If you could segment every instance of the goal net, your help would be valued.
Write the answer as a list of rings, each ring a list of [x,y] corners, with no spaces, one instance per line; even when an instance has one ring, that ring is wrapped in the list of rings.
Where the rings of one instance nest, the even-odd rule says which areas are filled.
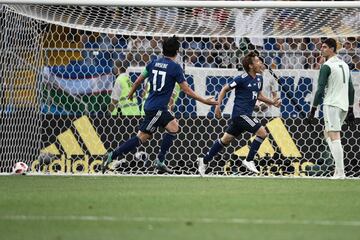
[[[326,37],[334,37],[338,44],[338,56],[349,65],[355,90],[355,100],[354,109],[358,126],[351,128],[343,125],[342,138],[346,176],[359,178],[360,174],[359,86],[360,82],[360,14],[355,2],[353,8],[242,8],[216,7],[212,8],[180,6],[176,7],[25,5],[1,5],[0,103],[0,173],[8,173],[16,162],[21,161],[28,164],[32,172],[55,173],[80,173],[95,174],[100,172],[101,157],[135,134],[143,115],[142,106],[146,96],[145,85],[136,92],[135,112],[125,110],[127,103],[120,96],[112,106],[112,94],[117,77],[125,70],[132,83],[147,63],[161,54],[161,45],[164,38],[175,34],[180,38],[181,46],[178,61],[184,69],[187,82],[199,94],[206,97],[217,96],[223,85],[243,72],[240,62],[243,55],[252,50],[258,51],[264,62],[278,77],[278,82],[268,70],[264,74],[264,93],[269,96],[279,95],[283,103],[280,109],[257,103],[254,115],[268,129],[269,135],[260,148],[255,160],[261,176],[311,176],[328,177],[334,174],[334,162],[323,135],[323,118],[322,107],[316,114],[316,123],[312,126],[305,125],[304,120],[310,109],[316,88],[319,68],[323,61],[320,52],[321,41]],[[206,153],[214,141],[220,137],[226,128],[233,107],[234,92],[225,97],[222,107],[223,119],[214,118],[214,108],[198,103],[178,91],[172,110],[179,121],[180,131],[166,158],[166,164],[175,171],[174,175],[198,175],[196,158]],[[111,164],[109,173],[117,174],[158,174],[153,165],[158,153],[163,131],[159,130],[149,142]],[[240,163],[245,159],[254,136],[245,132],[211,162],[208,171],[209,175],[251,175]]]

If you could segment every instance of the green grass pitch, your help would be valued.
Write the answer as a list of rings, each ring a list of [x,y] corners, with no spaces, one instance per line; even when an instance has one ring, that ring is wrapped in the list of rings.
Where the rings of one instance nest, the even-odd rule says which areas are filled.
[[[0,239],[8,240],[21,239],[47,240],[78,239],[93,240],[106,239],[148,239],[166,240],[189,239],[264,239],[268,240],[289,239],[360,239],[360,182],[356,180],[281,179],[235,178],[193,178],[171,177],[126,177],[32,176],[0,176]]]

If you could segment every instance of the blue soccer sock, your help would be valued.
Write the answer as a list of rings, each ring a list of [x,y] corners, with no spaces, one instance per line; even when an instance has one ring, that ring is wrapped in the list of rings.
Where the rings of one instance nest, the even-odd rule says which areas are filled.
[[[260,147],[262,143],[265,140],[260,137],[256,136],[256,137],[252,143],[250,149],[250,150],[246,159],[246,161],[253,161],[255,156],[255,155]]]
[[[113,152],[111,158],[112,160],[116,158],[121,155],[125,154],[135,149],[139,146],[141,145],[141,140],[139,139],[140,138],[136,136],[128,140],[124,143],[117,147]]]
[[[158,155],[158,159],[160,162],[164,162],[165,160],[165,156],[168,151],[173,144],[174,139],[176,138],[176,134],[174,133],[165,133],[163,137],[163,139],[160,147],[160,151]]]
[[[207,154],[204,158],[204,163],[207,164],[223,149],[225,145],[222,143],[220,139],[219,139],[217,140],[216,140],[211,148]]]

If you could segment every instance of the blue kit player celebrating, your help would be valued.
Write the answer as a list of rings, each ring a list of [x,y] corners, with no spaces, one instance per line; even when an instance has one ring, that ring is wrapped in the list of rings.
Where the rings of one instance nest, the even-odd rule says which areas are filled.
[[[243,162],[247,169],[255,173],[259,173],[255,165],[253,160],[261,144],[267,136],[267,132],[266,130],[257,119],[253,118],[252,115],[256,101],[259,100],[269,105],[280,107],[281,103],[279,98],[270,99],[262,93],[263,79],[261,75],[264,70],[264,66],[262,62],[254,52],[251,52],[246,55],[242,61],[242,63],[245,73],[233,79],[233,81],[223,87],[218,98],[219,105],[216,106],[215,111],[216,118],[221,118],[221,113],[220,106],[227,92],[235,89],[235,98],[231,121],[225,133],[220,139],[216,140],[206,156],[198,159],[198,168],[200,175],[204,175],[209,162],[226,146],[230,144],[232,140],[245,131],[248,131],[256,134],[256,137],[252,143],[248,156]]]
[[[168,105],[172,95],[176,83],[178,83],[183,92],[196,100],[208,105],[217,105],[217,101],[212,98],[203,98],[196,93],[188,86],[181,66],[175,62],[176,57],[180,46],[179,42],[175,36],[167,39],[163,42],[163,57],[154,60],[147,65],[146,68],[134,83],[128,95],[128,99],[132,100],[134,94],[136,90],[143,82],[147,77],[150,87],[149,94],[144,106],[145,116],[139,128],[137,135],[123,143],[112,152],[107,153],[104,157],[101,168],[103,173],[105,172],[111,162],[116,158],[134,150],[140,145],[145,143],[159,127],[165,128],[167,132],[163,134],[163,137],[158,156],[155,162],[155,166],[158,170],[163,172],[172,173],[173,171],[165,165],[165,156],[172,145],[177,133],[179,129],[178,122],[168,110]]]

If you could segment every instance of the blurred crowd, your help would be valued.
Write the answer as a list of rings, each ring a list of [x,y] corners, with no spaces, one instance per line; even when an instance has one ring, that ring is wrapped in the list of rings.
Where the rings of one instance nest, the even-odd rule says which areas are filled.
[[[192,37],[181,38],[182,48],[178,61],[186,66],[217,68],[234,68],[239,67],[239,58],[248,51],[256,49],[261,55],[267,65],[274,69],[318,69],[323,62],[320,52],[322,39],[318,38],[267,38],[254,40],[250,38],[213,37],[209,38]],[[86,63],[104,66],[113,66],[116,61],[128,60],[132,66],[143,66],[153,58],[161,53],[162,37],[128,36],[109,34],[99,34],[95,35],[90,32],[84,32],[81,37],[81,41],[83,45],[82,56]],[[351,70],[360,70],[360,36],[338,39],[338,56],[344,60],[350,67]]]

